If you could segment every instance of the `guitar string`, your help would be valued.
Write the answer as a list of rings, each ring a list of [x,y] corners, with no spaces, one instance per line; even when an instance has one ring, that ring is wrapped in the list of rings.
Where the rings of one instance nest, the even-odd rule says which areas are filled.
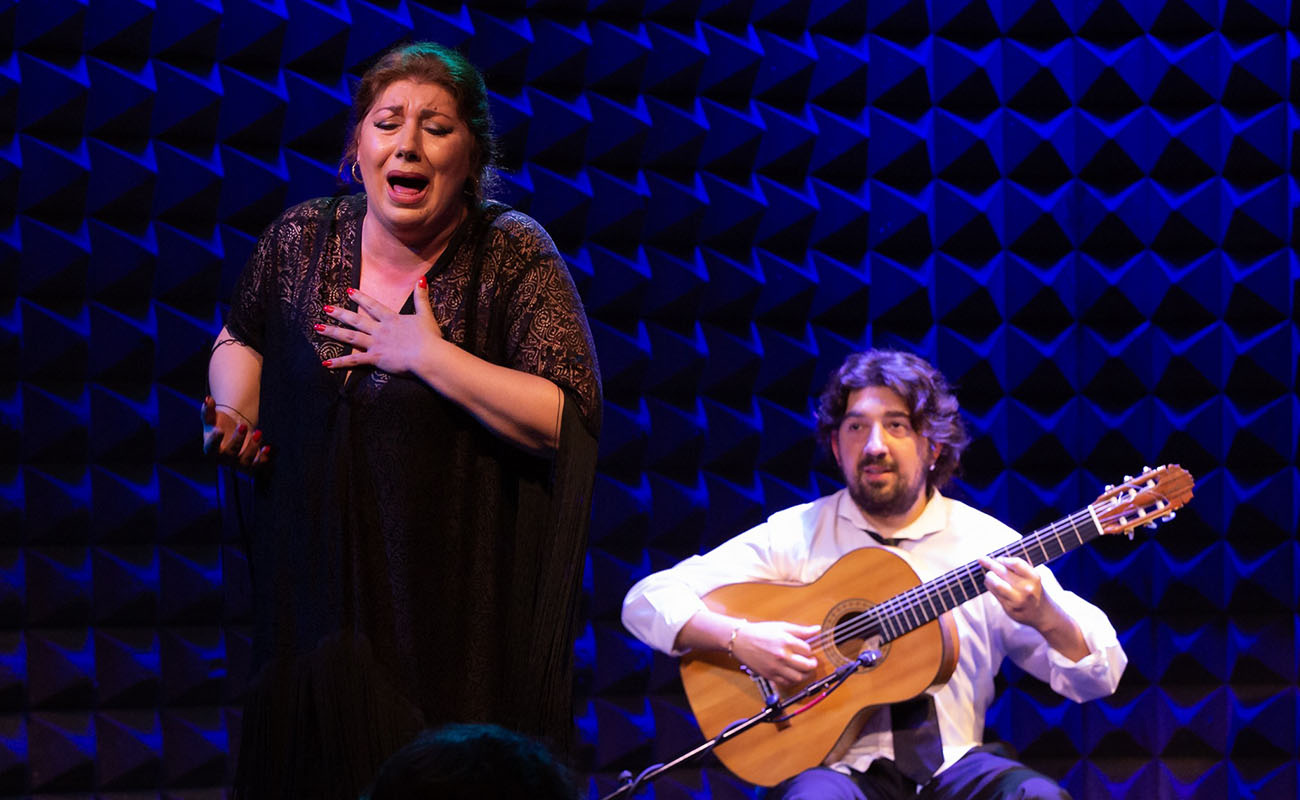
[[[847,633],[851,635],[873,631],[891,640],[941,615],[935,608],[944,604],[943,592],[955,600],[959,590],[963,598],[949,607],[954,607],[982,593],[984,589],[975,579],[983,573],[977,562],[970,562],[933,581],[913,588],[871,609],[869,613],[865,613],[817,637],[819,645]],[[1072,549],[1064,546],[1061,535],[1071,533],[1079,540],[1075,548],[1088,540],[1080,532],[1089,528],[1078,523],[1091,521],[1087,508],[1083,509],[991,554],[994,558],[1013,554],[1017,549],[1031,564],[1034,560],[1030,552],[1035,546],[1044,555],[1044,563]],[[1055,554],[1049,552],[1047,546],[1051,537],[1057,540]],[[892,632],[886,623],[900,618],[903,624],[895,622]],[[928,617],[925,605],[929,606]]]
[[[982,593],[983,587],[975,581],[984,572],[977,562],[971,562],[947,576],[942,576],[930,585],[922,584],[882,604],[880,616],[906,619],[906,615],[910,615],[913,629],[923,623],[917,619],[925,619],[925,611],[921,603],[927,602],[931,605],[929,619],[936,618],[934,603],[936,598],[942,603],[941,593],[945,590],[954,598],[958,588],[962,593],[964,602]],[[1078,526],[1074,520],[1085,518],[1088,513],[1086,509],[1056,522],[991,554],[995,558],[1014,554],[1017,549],[1031,563],[1035,560],[1029,551],[1036,544],[1047,561],[1054,557],[1048,554],[1045,544],[1049,536],[1056,538],[1062,554],[1065,550],[1060,541],[1061,532],[1073,529],[1077,533]],[[890,637],[894,638],[906,631],[900,631]]]
[[[982,593],[983,589],[974,579],[983,572],[976,562],[970,562],[937,579],[931,584],[923,584],[903,592],[845,623],[835,626],[829,631],[814,637],[817,646],[843,637],[864,634],[875,628],[877,633],[892,640],[907,631],[899,630],[892,632],[886,629],[886,623],[891,619],[903,618],[903,624],[894,624],[895,629],[906,627],[910,630],[937,616],[935,602],[943,603],[942,593],[946,591],[952,599],[960,589],[964,602]],[[1086,517],[1086,508],[1044,528],[991,554],[994,558],[1009,555],[1017,549],[1032,563],[1029,549],[1036,544],[1045,556],[1050,560],[1044,543],[1049,535],[1054,536],[1060,546],[1060,533],[1065,530],[1079,528],[1073,522],[1075,518]],[[922,603],[928,603],[930,616],[928,620]],[[912,616],[911,627],[907,627],[907,615]]]
[[[943,591],[947,592],[952,601],[949,610],[972,599],[986,590],[974,580],[982,571],[977,562],[970,562],[934,580],[932,584],[921,584],[863,612],[846,622],[821,632],[809,640],[810,645],[818,647],[847,635],[851,637],[862,634],[864,639],[873,630],[882,636],[888,634],[890,641],[938,617],[944,612],[936,610],[936,599],[940,607],[944,605]],[[1100,500],[990,554],[993,558],[1010,555],[1017,547],[1031,564],[1030,548],[1036,545],[1044,557],[1038,564],[1046,563],[1102,534],[1099,525],[1103,517],[1114,521],[1116,508],[1105,509]],[[894,634],[885,629],[886,620],[911,612],[920,621]],[[1074,535],[1078,543],[1067,548],[1061,538],[1062,533]],[[1049,536],[1056,539],[1056,553],[1050,554],[1047,548]],[[1154,504],[1158,508],[1165,508],[1169,502],[1166,496]],[[930,617],[926,618],[922,602],[928,603]],[[962,592],[962,600],[956,601],[957,590]],[[1151,488],[1154,482],[1146,481],[1146,487]],[[1143,512],[1137,508],[1139,518]],[[1119,517],[1123,523],[1125,514]]]
[[[887,620],[909,614],[922,622],[915,622],[906,630],[890,635],[888,641],[938,617],[942,612],[936,613],[936,608],[943,605],[943,592],[955,599],[961,590],[962,600],[949,606],[954,607],[983,593],[984,587],[974,581],[984,570],[975,562],[969,562],[932,581],[909,589],[828,630],[820,632],[808,641],[811,646],[818,647],[834,641],[863,635],[864,639],[871,630],[883,636],[890,633],[884,629]],[[1061,533],[1075,533],[1080,545],[1087,541],[1080,532],[1081,522],[1091,521],[1090,505],[990,554],[991,557],[1003,557],[1018,549],[1026,560],[1033,564],[1034,560],[1030,555],[1030,548],[1036,546],[1044,557],[1040,565],[1069,551],[1061,542]],[[1056,539],[1059,552],[1050,555],[1046,546],[1049,536]],[[928,619],[922,603],[930,605]]]
[[[918,595],[923,597],[925,593],[920,590],[927,585],[922,584],[885,601],[847,622],[836,626],[825,634],[819,634],[813,641],[819,644],[848,635],[863,633],[878,624],[883,629],[884,618],[896,616],[919,604]],[[946,591],[954,598],[957,589],[961,590],[963,597],[969,599],[979,593],[976,587],[972,585],[978,568],[977,562],[969,562],[937,580],[933,587],[939,593]],[[1013,543],[992,555],[999,556],[1021,543]],[[1044,531],[1039,531],[1026,538],[1031,540],[1038,537]],[[882,636],[888,631],[880,630]],[[970,594],[970,590],[975,590],[975,594]],[[1049,531],[1055,526],[1049,526]]]

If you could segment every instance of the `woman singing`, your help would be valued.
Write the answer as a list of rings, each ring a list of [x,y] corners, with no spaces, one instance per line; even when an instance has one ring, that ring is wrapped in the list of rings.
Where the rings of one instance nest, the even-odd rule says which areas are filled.
[[[255,523],[250,549],[255,614],[254,683],[245,707],[235,790],[236,797],[357,798],[384,759],[423,728],[447,722],[495,723],[566,747],[572,730],[572,651],[601,410],[598,367],[584,311],[566,266],[546,233],[533,219],[483,197],[495,154],[486,91],[478,71],[455,51],[422,42],[392,50],[365,74],[356,93],[352,128],[339,172],[364,185],[364,194],[308,201],[285,212],[265,231],[241,277],[209,365],[211,396],[204,403],[205,449],[256,474]]]

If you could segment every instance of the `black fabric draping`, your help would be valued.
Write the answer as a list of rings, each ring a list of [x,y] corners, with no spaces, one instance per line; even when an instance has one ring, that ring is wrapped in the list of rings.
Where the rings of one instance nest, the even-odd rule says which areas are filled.
[[[256,676],[246,706],[235,789],[238,797],[356,798],[386,756],[424,727],[452,721],[492,722],[539,737],[564,751],[572,736],[572,656],[600,418],[599,377],[590,333],[572,280],[550,239],[535,221],[495,203],[469,215],[427,276],[431,303],[446,338],[489,361],[547,377],[565,393],[559,449],[553,458],[532,457],[493,435],[468,413],[413,377],[360,368],[347,375],[324,368],[320,361],[343,354],[345,347],[314,332],[324,305],[349,306],[346,288],[358,286],[364,195],[308,202],[288,211],[263,235],[238,285],[226,328],[263,356],[259,427],[274,450],[272,463],[256,481],[250,553],[255,614],[254,657]]]

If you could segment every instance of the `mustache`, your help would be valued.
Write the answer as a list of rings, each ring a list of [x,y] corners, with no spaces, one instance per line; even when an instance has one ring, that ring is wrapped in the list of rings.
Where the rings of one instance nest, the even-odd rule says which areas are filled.
[[[859,470],[875,466],[881,466],[891,470],[896,470],[896,466],[887,455],[879,455],[877,456],[865,456],[859,460],[857,465]]]

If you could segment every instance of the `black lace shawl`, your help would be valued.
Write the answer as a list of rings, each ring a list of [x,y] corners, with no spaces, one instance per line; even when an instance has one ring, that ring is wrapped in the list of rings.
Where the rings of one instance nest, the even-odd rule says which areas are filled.
[[[239,282],[226,324],[231,333],[263,355],[260,424],[274,460],[257,482],[249,551],[254,600],[254,685],[246,704],[235,793],[238,797],[358,797],[380,762],[421,728],[452,721],[492,722],[541,737],[563,751],[572,737],[572,657],[601,410],[599,375],[588,325],[570,275],[545,230],[527,216],[491,202],[468,217],[427,276],[434,313],[448,339],[489,361],[547,377],[565,394],[560,448],[553,459],[530,456],[494,436],[470,415],[416,378],[360,369],[347,378],[320,365],[345,347],[313,332],[325,304],[348,306],[346,288],[358,286],[364,195],[310,201],[287,211],[262,236]]]

